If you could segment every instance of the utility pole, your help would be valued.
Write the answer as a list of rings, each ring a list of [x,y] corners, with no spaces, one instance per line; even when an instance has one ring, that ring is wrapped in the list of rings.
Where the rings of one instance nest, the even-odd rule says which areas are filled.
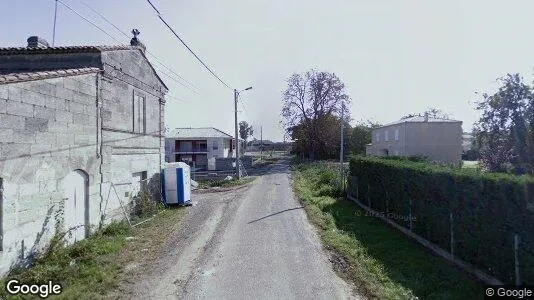
[[[241,179],[241,172],[239,164],[239,142],[238,131],[237,110],[238,96],[238,92],[235,88],[234,91],[234,100],[235,108],[234,106],[235,118],[235,141],[236,165],[236,173],[237,179]]]
[[[342,103],[341,110],[341,130],[340,149],[340,185],[343,190],[344,188],[344,171],[343,173],[344,167],[343,165],[344,161],[343,155],[344,145],[344,106]]]
[[[260,126],[260,153],[264,152],[263,151],[263,146],[262,131],[262,126]]]
[[[56,28],[57,13],[57,9],[58,5],[57,0],[55,2],[54,19],[53,26],[53,30],[52,47],[56,46],[55,45],[55,42]]]

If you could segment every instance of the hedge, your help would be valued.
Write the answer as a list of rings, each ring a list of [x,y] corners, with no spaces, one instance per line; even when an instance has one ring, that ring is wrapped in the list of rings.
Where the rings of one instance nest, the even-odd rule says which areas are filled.
[[[385,159],[357,156],[350,159],[350,176],[348,192],[365,204],[396,222],[453,254],[458,258],[474,265],[478,268],[506,283],[512,284],[516,283],[515,268],[515,235],[519,236],[518,258],[521,284],[534,284],[534,211],[526,208],[528,203],[534,204],[534,177],[492,173],[482,173],[469,170],[456,169],[403,159]]]

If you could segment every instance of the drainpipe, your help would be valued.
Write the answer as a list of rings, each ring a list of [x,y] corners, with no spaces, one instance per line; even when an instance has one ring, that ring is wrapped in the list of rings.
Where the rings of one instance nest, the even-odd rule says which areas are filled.
[[[102,206],[104,201],[102,183],[103,185],[103,137],[102,132],[103,122],[101,114],[101,97],[102,87],[101,74],[97,72],[96,79],[96,140],[96,155],[99,160],[99,167],[98,167],[100,178],[99,190],[100,202],[100,211],[101,215],[100,218],[101,220],[99,226],[100,227],[102,226],[104,221],[103,217],[105,213],[102,210]]]

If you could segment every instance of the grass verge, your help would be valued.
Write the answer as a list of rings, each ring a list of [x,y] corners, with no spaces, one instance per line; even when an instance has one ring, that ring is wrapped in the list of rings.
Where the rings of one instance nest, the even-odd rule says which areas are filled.
[[[310,221],[319,228],[323,244],[341,257],[342,275],[356,284],[360,292],[371,298],[390,299],[484,299],[484,286],[459,270],[446,261],[432,254],[423,247],[376,218],[368,215],[354,203],[341,197],[342,193],[334,188],[338,179],[337,171],[323,164],[301,164],[292,166],[295,172],[294,189],[305,206]]]
[[[132,276],[133,270],[125,270],[127,266],[141,266],[150,262],[167,235],[183,214],[184,209],[164,209],[152,219],[136,227],[132,228],[125,222],[114,223],[95,233],[90,237],[74,244],[64,247],[59,244],[48,249],[36,259],[30,268],[12,270],[9,275],[0,280],[0,299],[38,299],[38,296],[14,296],[8,295],[5,289],[6,282],[10,279],[17,279],[22,283],[32,284],[46,283],[50,281],[61,284],[63,293],[53,298],[60,299],[101,299],[117,288],[122,279]]]

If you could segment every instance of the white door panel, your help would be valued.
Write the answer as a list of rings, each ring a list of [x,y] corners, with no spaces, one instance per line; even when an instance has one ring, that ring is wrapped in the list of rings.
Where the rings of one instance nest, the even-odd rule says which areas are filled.
[[[63,184],[65,195],[65,207],[64,212],[65,230],[70,231],[66,238],[68,243],[73,243],[85,238],[86,222],[85,214],[88,208],[87,205],[88,186],[87,175],[81,171],[73,171],[63,179]]]

